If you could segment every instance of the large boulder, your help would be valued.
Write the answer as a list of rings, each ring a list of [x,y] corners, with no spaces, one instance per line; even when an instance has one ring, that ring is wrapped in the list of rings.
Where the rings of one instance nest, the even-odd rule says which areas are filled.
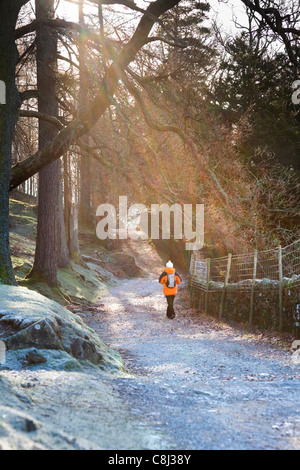
[[[62,342],[60,340],[58,326],[53,320],[50,325],[49,319],[41,319],[41,320],[30,325],[11,335],[7,337],[5,341],[7,349],[12,350],[22,349],[30,347],[39,347],[45,349],[64,349]],[[5,322],[5,319],[2,321]]]
[[[33,363],[38,364],[38,360],[34,361],[32,354],[28,356],[28,351],[33,349],[35,357],[40,349],[44,360],[40,359],[40,366],[44,368],[47,361],[47,351],[64,351],[72,360],[73,358],[82,363],[91,363],[106,371],[117,371],[124,370],[122,358],[117,352],[105,345],[96,332],[87,326],[80,317],[70,312],[55,302],[33,291],[20,287],[0,286],[0,340],[4,341],[8,352],[13,351],[26,350],[26,357],[30,358],[29,365]],[[53,355],[52,352],[49,356],[49,363]]]

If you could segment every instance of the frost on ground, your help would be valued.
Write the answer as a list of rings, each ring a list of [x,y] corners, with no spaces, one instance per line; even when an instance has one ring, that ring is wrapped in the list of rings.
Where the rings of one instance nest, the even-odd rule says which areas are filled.
[[[104,344],[96,333],[84,323],[80,317],[68,311],[56,303],[36,293],[23,288],[0,286],[0,337],[1,341],[0,404],[0,448],[4,450],[35,449],[79,449],[150,448],[161,440],[158,433],[153,433],[151,429],[141,427],[139,423],[124,404],[117,391],[113,389],[113,378],[127,376],[121,356]]]
[[[99,372],[92,371],[83,373],[56,371],[42,371],[2,372],[0,378],[0,392],[1,396],[0,417],[0,445],[2,450],[85,450],[150,448],[161,440],[158,433],[146,428],[137,421],[114,388],[111,377]]]
[[[166,302],[155,278],[131,280],[114,289],[102,301],[99,311],[87,316],[86,320],[112,348],[122,352],[129,370],[134,374],[136,378],[121,378],[115,381],[124,401],[139,421],[164,435],[168,449],[300,449],[300,365],[293,362],[291,352],[277,347],[267,340],[262,341],[260,336],[220,323],[189,310],[187,296],[182,289],[177,298],[177,318],[171,321],[165,317]]]
[[[123,355],[128,373],[102,370],[92,364],[77,370],[46,370],[43,364],[30,368],[25,364],[17,370],[1,370],[0,375],[0,447],[4,449],[300,449],[300,394],[299,365],[291,361],[291,352],[282,349],[259,336],[205,317],[190,310],[184,285],[176,299],[177,315],[176,320],[168,320],[165,315],[166,302],[156,277],[123,281],[106,295],[97,306],[82,311],[81,316],[86,325],[98,334],[109,347]],[[80,321],[76,319],[76,326],[83,327]],[[66,346],[63,354],[68,354]]]

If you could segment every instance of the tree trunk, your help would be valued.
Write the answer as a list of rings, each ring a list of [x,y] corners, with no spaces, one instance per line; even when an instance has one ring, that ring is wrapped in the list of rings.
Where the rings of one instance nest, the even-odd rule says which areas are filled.
[[[0,80],[5,84],[4,89],[5,99],[0,106],[0,207],[0,282],[10,285],[16,285],[15,278],[10,255],[9,234],[9,185],[12,161],[12,143],[15,127],[18,117],[19,96],[15,82],[15,69],[18,57],[14,34],[21,3],[14,1],[6,1],[0,0]]]
[[[78,238],[78,227],[77,206],[73,202],[72,194],[70,170],[70,162],[67,155],[65,155],[64,160],[64,214],[66,233],[67,244],[71,260],[77,263],[82,263],[82,258],[80,252]]]
[[[55,287],[58,283],[57,274],[57,220],[59,205],[60,160],[57,160],[50,165],[42,170],[39,174],[38,222],[35,259],[33,269],[29,276],[42,279],[50,285]],[[55,76],[56,66],[57,42],[55,35],[46,25],[37,27],[37,87],[39,91],[38,109],[40,113],[45,113],[52,116],[58,116],[58,107],[56,97],[56,80]],[[53,124],[43,120],[39,120],[39,150],[43,149],[57,134],[57,129]],[[36,0],[36,16],[37,20],[42,20],[54,17],[54,4],[53,0]]]
[[[91,196],[90,181],[90,171],[89,167],[90,163],[86,155],[80,156],[80,191],[79,214],[79,225],[83,228],[91,228],[93,224],[92,221]],[[89,87],[88,71],[86,65],[86,54],[85,37],[81,35],[79,46],[79,56],[80,84],[79,103],[80,107],[83,108],[87,100],[87,91]],[[84,27],[85,26],[84,17],[84,0],[80,0],[78,6],[79,20],[79,24]],[[87,134],[82,137],[82,142],[86,145],[86,149],[88,149],[89,143],[89,135]],[[86,154],[88,154],[88,150],[86,150]]]
[[[69,245],[69,224],[70,210],[72,199],[71,189],[70,166],[69,157],[68,153],[66,153],[63,159],[63,179],[64,201],[64,218],[66,233],[67,244]]]
[[[82,260],[79,247],[78,238],[78,222],[77,207],[75,203],[72,203],[70,209],[71,209],[70,213],[69,222],[69,247],[72,260],[76,262],[82,262]]]
[[[67,233],[65,223],[64,211],[63,196],[63,184],[61,170],[61,164],[60,167],[60,172],[58,194],[58,204],[57,227],[57,241],[58,263],[58,268],[65,268],[69,267],[71,263],[70,261],[70,257],[67,240]],[[60,165],[61,163],[59,159]]]

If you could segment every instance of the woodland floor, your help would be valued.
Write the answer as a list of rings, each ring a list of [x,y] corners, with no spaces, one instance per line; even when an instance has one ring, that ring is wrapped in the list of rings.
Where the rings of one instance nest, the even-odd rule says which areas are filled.
[[[137,254],[138,262],[152,275],[138,279],[124,280],[114,287],[92,308],[82,309],[81,315],[85,322],[97,332],[107,344],[122,353],[128,373],[116,376],[93,372],[86,373],[34,371],[2,372],[1,377],[9,379],[14,391],[12,400],[18,399],[17,411],[36,423],[37,430],[25,433],[21,425],[17,428],[16,420],[10,420],[14,429],[0,433],[1,448],[86,449],[188,449],[300,449],[300,365],[291,363],[291,353],[276,344],[276,338],[248,332],[241,327],[226,325],[190,309],[186,284],[181,285],[176,302],[177,317],[171,321],[165,317],[166,302],[157,279],[161,269],[161,261],[149,244],[145,244]],[[134,248],[129,246],[128,250],[133,252]]]

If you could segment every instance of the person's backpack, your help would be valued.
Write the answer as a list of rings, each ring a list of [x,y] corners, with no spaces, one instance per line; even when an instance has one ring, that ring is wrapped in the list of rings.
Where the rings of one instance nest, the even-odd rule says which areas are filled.
[[[167,275],[167,279],[166,284],[168,288],[174,288],[175,286],[175,273],[168,273]]]

